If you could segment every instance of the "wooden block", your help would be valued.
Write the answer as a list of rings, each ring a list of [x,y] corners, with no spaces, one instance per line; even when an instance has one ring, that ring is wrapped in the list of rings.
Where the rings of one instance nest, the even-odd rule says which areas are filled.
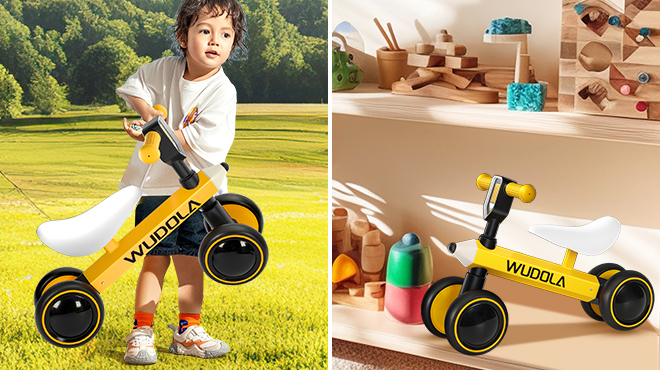
[[[454,73],[444,73],[441,78],[445,81],[450,83],[460,89],[464,89],[467,88],[474,78],[474,74],[471,78],[466,78],[462,76],[458,75]]]
[[[362,274],[363,280],[362,278],[364,284],[366,284],[370,282],[374,282],[379,281],[383,279],[383,274],[381,273],[371,273],[363,272]]]
[[[452,56],[463,56],[467,54],[467,50],[466,46],[459,44],[451,44],[447,46],[446,50],[446,54]]]
[[[575,42],[561,42],[561,46],[560,57],[562,59],[576,59],[577,57],[577,43]]]
[[[437,55],[433,54],[431,55],[427,55],[412,53],[408,53],[407,64],[411,66],[420,67],[427,67],[443,65],[444,63],[445,57],[441,55]]]
[[[494,104],[499,103],[499,96],[497,91],[481,91],[469,89],[461,90],[452,85],[445,82],[435,82],[414,90],[405,92],[395,90],[391,91],[396,94],[422,96],[438,98],[451,100],[471,103]]]
[[[364,235],[362,240],[363,244],[363,246],[372,246],[381,244],[380,234],[380,230],[370,230]]]
[[[364,296],[364,286],[362,285],[348,283],[344,283],[343,285],[347,290],[348,288],[348,294],[352,296]]]
[[[463,57],[451,56],[446,56],[445,59],[445,64],[444,62],[445,67],[454,68],[469,68],[478,66],[478,57],[469,57],[461,56]]]
[[[648,105],[648,119],[656,120],[660,120],[660,102],[649,102]]]
[[[384,307],[384,298],[377,298],[365,297],[351,296],[345,293],[332,292],[332,304],[339,304],[357,308],[375,311],[383,311]]]
[[[384,244],[381,243],[377,245],[364,245],[362,248],[362,252],[361,265],[363,272],[367,273],[371,273],[378,274],[385,268],[385,264],[387,253]]]
[[[571,77],[560,77],[558,83],[558,93],[561,94],[574,94],[576,90],[575,89],[575,78]]]
[[[335,208],[332,212],[332,229],[335,230],[343,230],[345,227],[347,223],[348,217],[348,211],[344,208]]]
[[[564,41],[573,42],[577,41],[577,32],[578,28],[575,26],[567,26],[566,23],[563,23],[561,37],[561,41]]]
[[[572,112],[574,109],[574,103],[575,95],[573,94],[559,94],[558,97],[558,110],[561,112]]]
[[[374,298],[380,298],[384,297],[386,282],[384,281],[378,281],[372,282],[365,283],[364,292],[364,296]]]

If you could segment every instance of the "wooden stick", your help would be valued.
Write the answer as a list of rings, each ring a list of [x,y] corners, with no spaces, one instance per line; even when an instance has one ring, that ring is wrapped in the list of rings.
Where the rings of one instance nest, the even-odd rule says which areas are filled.
[[[389,47],[389,50],[394,50],[394,46],[383,28],[377,18],[375,18],[373,19],[378,28],[385,39]]]
[[[394,44],[395,50],[401,50],[398,44],[391,24],[388,21],[387,26],[391,35],[393,44]]]

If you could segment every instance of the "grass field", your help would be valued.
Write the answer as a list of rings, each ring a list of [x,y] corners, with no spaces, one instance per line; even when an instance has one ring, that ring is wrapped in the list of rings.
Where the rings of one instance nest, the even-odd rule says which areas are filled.
[[[205,278],[205,297],[201,323],[210,334],[227,342],[233,351],[218,359],[205,360],[173,355],[166,352],[172,337],[167,323],[177,324],[177,282],[173,267],[168,271],[154,324],[159,362],[154,369],[308,369],[327,368],[328,355],[327,280],[327,105],[239,105],[236,138],[227,161],[231,167],[228,175],[230,191],[248,196],[260,206],[265,218],[264,235],[268,243],[270,255],[267,268],[256,280],[241,286],[223,286]],[[0,308],[5,323],[0,330],[0,369],[96,369],[129,368],[123,363],[124,339],[132,327],[135,283],[141,266],[133,267],[102,294],[105,307],[105,320],[101,331],[89,344],[73,349],[63,349],[50,345],[41,338],[34,323],[33,293],[38,280],[51,269],[68,266],[86,270],[104,251],[85,257],[70,257],[58,254],[42,244],[35,234],[36,226],[49,219],[60,219],[79,214],[115,192],[135,144],[121,128],[121,115],[116,106],[96,108],[79,107],[63,115],[50,117],[28,117],[0,123],[0,229]],[[115,239],[128,232],[134,222],[131,215]]]

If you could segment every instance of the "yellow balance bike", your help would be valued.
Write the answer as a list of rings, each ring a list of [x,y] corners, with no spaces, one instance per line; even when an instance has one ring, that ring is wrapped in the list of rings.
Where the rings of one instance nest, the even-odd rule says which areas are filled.
[[[205,274],[216,282],[232,285],[245,283],[253,279],[264,270],[268,257],[268,247],[262,235],[263,217],[257,205],[248,198],[237,194],[222,194],[216,196],[229,168],[226,162],[194,173],[186,164],[184,151],[170,128],[161,117],[156,117],[142,128],[146,140],[139,153],[141,161],[152,164],[160,159],[172,167],[177,174],[182,187],[119,241],[115,241],[113,237],[131,213],[142,195],[141,189],[134,186],[124,188],[82,214],[68,219],[51,221],[41,224],[37,230],[38,237],[53,250],[71,256],[86,256],[105,248],[105,253],[85,271],[67,267],[55,269],[44,276],[37,285],[34,295],[36,325],[41,336],[49,343],[64,348],[81,346],[91,340],[101,328],[104,318],[104,306],[100,296],[103,291],[197,210],[202,212],[208,232],[199,248],[199,261]]]
[[[468,355],[479,355],[489,352],[499,344],[505,335],[509,323],[507,309],[501,299],[490,291],[483,290],[487,273],[580,300],[584,311],[593,319],[603,321],[613,328],[619,330],[632,330],[646,321],[653,307],[654,296],[651,284],[644,275],[612,263],[600,264],[587,273],[573,269],[577,254],[596,255],[605,252],[619,237],[620,223],[612,217],[604,217],[580,227],[567,227],[548,225],[535,225],[530,228],[529,232],[567,249],[562,265],[553,263],[497,246],[496,234],[500,225],[508,215],[514,198],[518,198],[526,203],[533,201],[536,193],[532,185],[520,185],[507,178],[482,174],[477,178],[477,188],[488,192],[483,207],[483,213],[486,226],[480,239],[448,244],[448,250],[469,270],[464,278],[456,277],[443,278],[432,285],[424,296],[421,307],[423,321],[428,330],[436,336],[446,338],[455,350]]]

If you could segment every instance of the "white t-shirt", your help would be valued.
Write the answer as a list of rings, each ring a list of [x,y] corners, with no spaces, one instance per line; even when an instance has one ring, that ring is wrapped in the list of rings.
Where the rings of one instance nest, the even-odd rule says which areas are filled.
[[[219,164],[225,160],[234,138],[236,109],[236,90],[222,69],[206,80],[193,82],[183,79],[186,63],[185,57],[165,57],[142,66],[116,91],[126,102],[129,108],[134,109],[127,95],[143,99],[150,105],[160,104],[167,108],[168,116],[166,121],[173,130],[180,130],[193,151],[186,151],[187,162],[195,172],[208,167]],[[138,153],[144,142],[138,141],[120,184],[120,189],[133,184],[143,189],[143,195],[170,195],[180,188],[178,177],[172,168],[161,161],[148,165],[139,160]],[[198,114],[192,123],[183,128],[184,117],[196,106]],[[227,192],[227,181],[225,177],[221,192]]]

